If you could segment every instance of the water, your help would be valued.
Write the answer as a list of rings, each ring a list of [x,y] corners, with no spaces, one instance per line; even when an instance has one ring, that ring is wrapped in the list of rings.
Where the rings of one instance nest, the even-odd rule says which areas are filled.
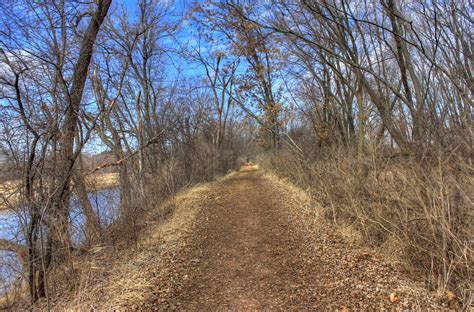
[[[88,193],[89,199],[102,226],[110,225],[113,221],[117,219],[119,213],[120,193],[119,188],[112,188],[94,192]],[[24,235],[28,220],[28,215],[23,211],[6,211],[0,213],[0,239],[6,239],[17,242],[25,243]],[[0,251],[0,293],[4,292],[15,280],[21,273],[21,266],[15,254],[11,252]],[[78,245],[85,239],[85,217],[83,213],[82,208],[77,198],[73,197],[70,204],[71,209],[70,216],[71,233],[73,244]]]
[[[92,193],[87,194],[95,212],[99,219],[99,223],[103,226],[109,226],[114,220],[118,219],[120,198],[120,192],[119,188],[111,188]],[[71,226],[71,232],[73,243],[78,244],[84,240],[84,234],[85,216],[83,213],[82,208],[77,198],[71,198],[71,210],[70,214]]]

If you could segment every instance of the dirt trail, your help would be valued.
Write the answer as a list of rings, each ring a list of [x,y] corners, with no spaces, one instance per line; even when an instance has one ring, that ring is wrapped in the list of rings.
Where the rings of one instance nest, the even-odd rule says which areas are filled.
[[[329,228],[319,228],[305,227],[281,204],[285,197],[258,172],[244,171],[215,186],[206,196],[206,204],[200,211],[193,228],[180,249],[163,255],[165,259],[157,281],[157,293],[138,309],[209,311],[214,310],[298,310],[392,308],[405,306],[428,307],[429,296],[419,287],[415,287],[400,270],[355,247],[351,247]],[[395,290],[402,300],[394,304],[389,301],[388,296]]]

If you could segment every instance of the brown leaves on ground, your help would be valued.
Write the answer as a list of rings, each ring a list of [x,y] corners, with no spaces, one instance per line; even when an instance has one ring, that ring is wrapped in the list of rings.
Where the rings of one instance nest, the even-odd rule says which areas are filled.
[[[140,252],[130,262],[135,264],[121,264],[122,268],[127,268],[136,272],[132,274],[116,270],[128,283],[115,275],[114,289],[108,288],[110,294],[97,299],[97,303],[83,306],[106,310],[111,308],[126,310],[183,310],[190,311],[229,310],[337,310],[341,311],[416,308],[430,309],[436,306],[430,294],[416,283],[408,279],[400,268],[384,262],[371,252],[349,244],[334,229],[320,221],[315,210],[308,207],[305,195],[277,181],[272,181],[253,171],[245,171],[232,174],[230,178],[202,189],[186,200],[180,202],[180,206],[192,206],[196,213],[191,215],[181,214],[183,218],[174,230],[180,233],[171,240],[164,238],[167,234],[151,236],[145,257],[140,256]],[[147,285],[134,290],[133,281],[138,285]],[[391,293],[395,293],[398,300],[392,300]],[[120,290],[120,283],[127,289]]]
[[[157,287],[165,285],[166,290],[148,301],[142,308],[161,310],[192,310],[196,311],[221,310],[287,310],[356,309],[392,309],[395,305],[388,298],[391,292],[396,291],[403,300],[395,303],[401,307],[431,307],[432,303],[428,293],[408,279],[396,268],[377,259],[375,255],[354,246],[350,246],[331,228],[322,224],[308,224],[308,216],[303,215],[296,203],[306,201],[277,183],[264,178],[261,174],[244,169],[232,178],[214,187],[206,206],[201,211],[196,221],[194,230],[187,238],[186,248],[182,249],[174,258],[168,259],[167,266],[174,267],[173,273],[162,275],[157,281]]]
[[[400,299],[396,293],[392,293],[389,295],[389,299],[391,303],[397,303],[401,300]]]

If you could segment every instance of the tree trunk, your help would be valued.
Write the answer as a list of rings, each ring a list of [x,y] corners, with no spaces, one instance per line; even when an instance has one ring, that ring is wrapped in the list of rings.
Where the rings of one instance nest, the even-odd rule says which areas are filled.
[[[64,259],[72,246],[69,230],[69,210],[70,184],[74,165],[77,155],[74,151],[74,140],[77,130],[78,116],[82,99],[84,87],[86,82],[87,74],[93,51],[94,43],[101,26],[106,16],[112,0],[99,0],[96,10],[92,16],[81,43],[80,52],[79,57],[74,67],[71,90],[67,99],[67,104],[62,131],[59,140],[59,161],[57,169],[57,183],[50,207],[51,211],[50,219],[48,220],[50,228],[47,251],[46,260],[48,266],[53,255],[60,260]]]

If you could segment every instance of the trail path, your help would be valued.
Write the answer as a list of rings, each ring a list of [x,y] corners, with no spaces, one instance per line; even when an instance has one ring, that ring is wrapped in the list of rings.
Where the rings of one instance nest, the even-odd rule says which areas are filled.
[[[246,166],[243,171],[231,174],[214,182],[200,185],[180,193],[175,199],[153,211],[142,220],[147,224],[135,248],[123,249],[106,268],[97,267],[84,284],[84,290],[69,298],[60,297],[52,300],[53,310],[106,311],[246,311],[265,310],[315,311],[434,310],[438,310],[438,298],[408,277],[399,264],[386,262],[374,251],[353,243],[350,237],[323,220],[320,209],[312,206],[307,194],[291,185],[265,175],[251,166]],[[390,302],[389,297],[393,292],[398,296],[396,302]],[[163,211],[174,211],[164,220]],[[93,270],[96,262],[92,261],[89,265]]]
[[[328,226],[309,226],[298,218],[298,213],[290,213],[282,203],[286,200],[285,195],[259,173],[248,168],[208,190],[191,231],[183,238],[184,242],[175,250],[163,254],[164,261],[158,271],[155,294],[137,309],[210,311],[221,310],[289,310],[368,309],[413,307],[428,308],[430,299],[426,292],[408,279],[400,269],[384,262],[371,253],[358,247],[351,246]],[[389,295],[395,291],[401,300],[396,303],[390,302]]]

